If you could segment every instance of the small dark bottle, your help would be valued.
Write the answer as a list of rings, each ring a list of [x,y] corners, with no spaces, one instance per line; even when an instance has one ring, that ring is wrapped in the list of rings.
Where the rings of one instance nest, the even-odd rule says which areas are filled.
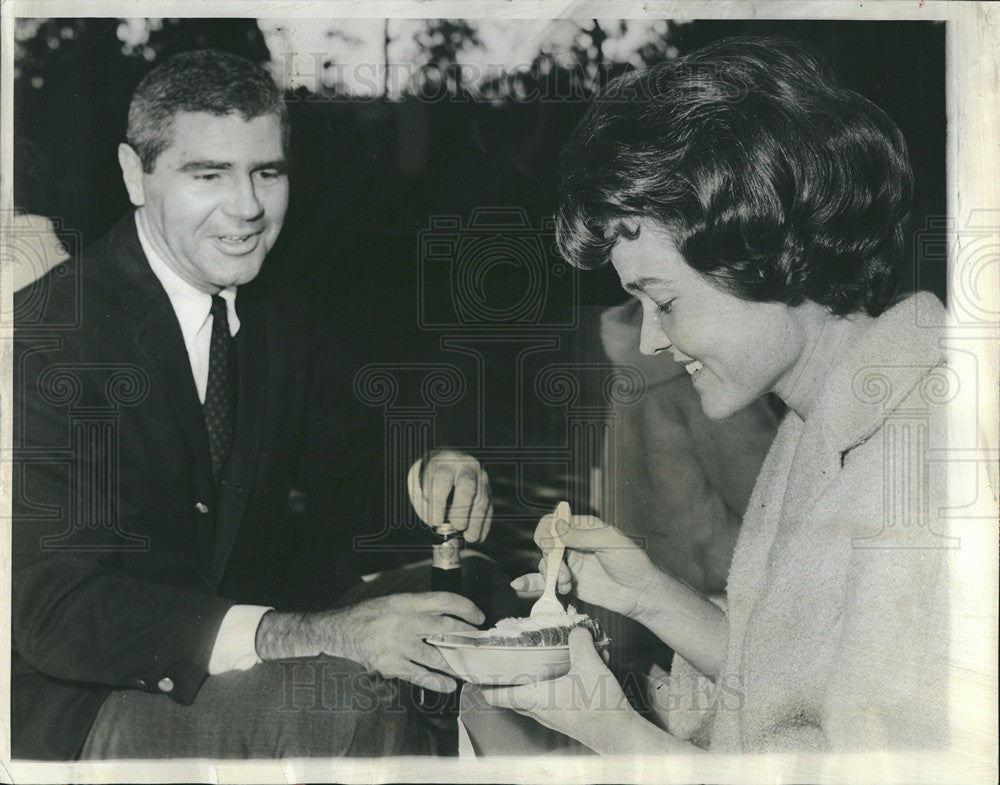
[[[432,549],[431,590],[463,594],[463,587],[460,554],[464,542],[461,534],[446,524],[434,532],[435,542]],[[451,693],[439,693],[424,689],[420,689],[420,706],[430,721],[442,731],[439,735],[441,746],[439,753],[446,756],[458,756],[457,725],[462,685],[460,681],[457,689]]]

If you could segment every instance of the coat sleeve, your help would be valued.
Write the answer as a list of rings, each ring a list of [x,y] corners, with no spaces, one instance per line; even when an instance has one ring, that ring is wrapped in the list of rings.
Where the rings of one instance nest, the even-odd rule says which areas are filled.
[[[33,668],[56,679],[165,693],[183,704],[192,702],[204,678],[216,634],[230,603],[197,586],[197,574],[191,565],[177,564],[176,581],[158,582],[121,568],[118,556],[127,543],[133,523],[127,510],[119,510],[118,526],[110,526],[80,508],[84,498],[100,510],[117,501],[117,490],[108,483],[109,472],[94,451],[68,449],[70,434],[67,406],[42,393],[42,373],[57,365],[71,369],[65,384],[77,386],[80,401],[104,391],[92,389],[94,381],[72,349],[45,350],[60,343],[47,339],[40,342],[23,341],[15,343],[14,406],[14,463],[12,471],[12,648]]]

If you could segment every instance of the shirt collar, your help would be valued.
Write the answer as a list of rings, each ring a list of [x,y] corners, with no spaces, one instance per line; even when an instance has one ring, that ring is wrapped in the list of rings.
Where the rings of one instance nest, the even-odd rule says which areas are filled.
[[[179,276],[162,258],[153,247],[147,236],[138,211],[135,212],[135,220],[140,243],[151,269],[165,290],[180,324],[185,343],[190,344],[209,316],[212,298],[209,294],[199,290]],[[235,307],[236,287],[232,286],[218,292],[227,304],[229,329],[232,336],[237,334],[240,324]]]

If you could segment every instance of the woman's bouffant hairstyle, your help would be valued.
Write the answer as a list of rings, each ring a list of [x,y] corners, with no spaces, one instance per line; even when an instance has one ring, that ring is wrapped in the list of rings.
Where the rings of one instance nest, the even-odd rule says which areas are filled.
[[[630,73],[612,81],[588,109],[561,153],[557,239],[562,254],[578,267],[593,268],[606,263],[619,237],[636,237],[638,219],[655,220],[670,233],[688,264],[729,292],[744,299],[796,305],[807,299],[825,306],[838,316],[859,311],[878,316],[893,300],[904,243],[903,226],[909,207],[913,181],[904,139],[897,125],[873,103],[840,85],[814,52],[801,43],[773,38],[729,38],[665,64]]]
[[[203,112],[222,117],[236,111],[245,121],[269,114],[277,116],[281,124],[283,145],[287,155],[290,132],[288,114],[281,90],[264,70],[243,57],[228,53],[208,49],[188,51],[173,55],[148,73],[141,81],[134,92],[128,114],[126,141],[138,154],[145,172],[152,172],[159,154],[170,144],[173,116],[179,112]]]

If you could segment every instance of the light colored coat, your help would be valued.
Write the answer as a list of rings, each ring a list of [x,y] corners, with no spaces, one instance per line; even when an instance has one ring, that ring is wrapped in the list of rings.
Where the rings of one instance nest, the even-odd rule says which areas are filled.
[[[668,726],[673,733],[718,752],[831,751],[941,747],[947,743],[948,579],[946,549],[954,545],[935,515],[944,502],[942,480],[928,453],[945,444],[945,404],[954,394],[958,379],[946,364],[940,329],[918,327],[918,314],[932,314],[935,325],[943,322],[943,308],[933,296],[922,292],[885,311],[850,347],[832,372],[811,416],[805,422],[793,412],[787,413],[758,478],[736,546],[727,586],[729,637],[724,668],[713,686],[677,656],[664,698],[670,702]]]

